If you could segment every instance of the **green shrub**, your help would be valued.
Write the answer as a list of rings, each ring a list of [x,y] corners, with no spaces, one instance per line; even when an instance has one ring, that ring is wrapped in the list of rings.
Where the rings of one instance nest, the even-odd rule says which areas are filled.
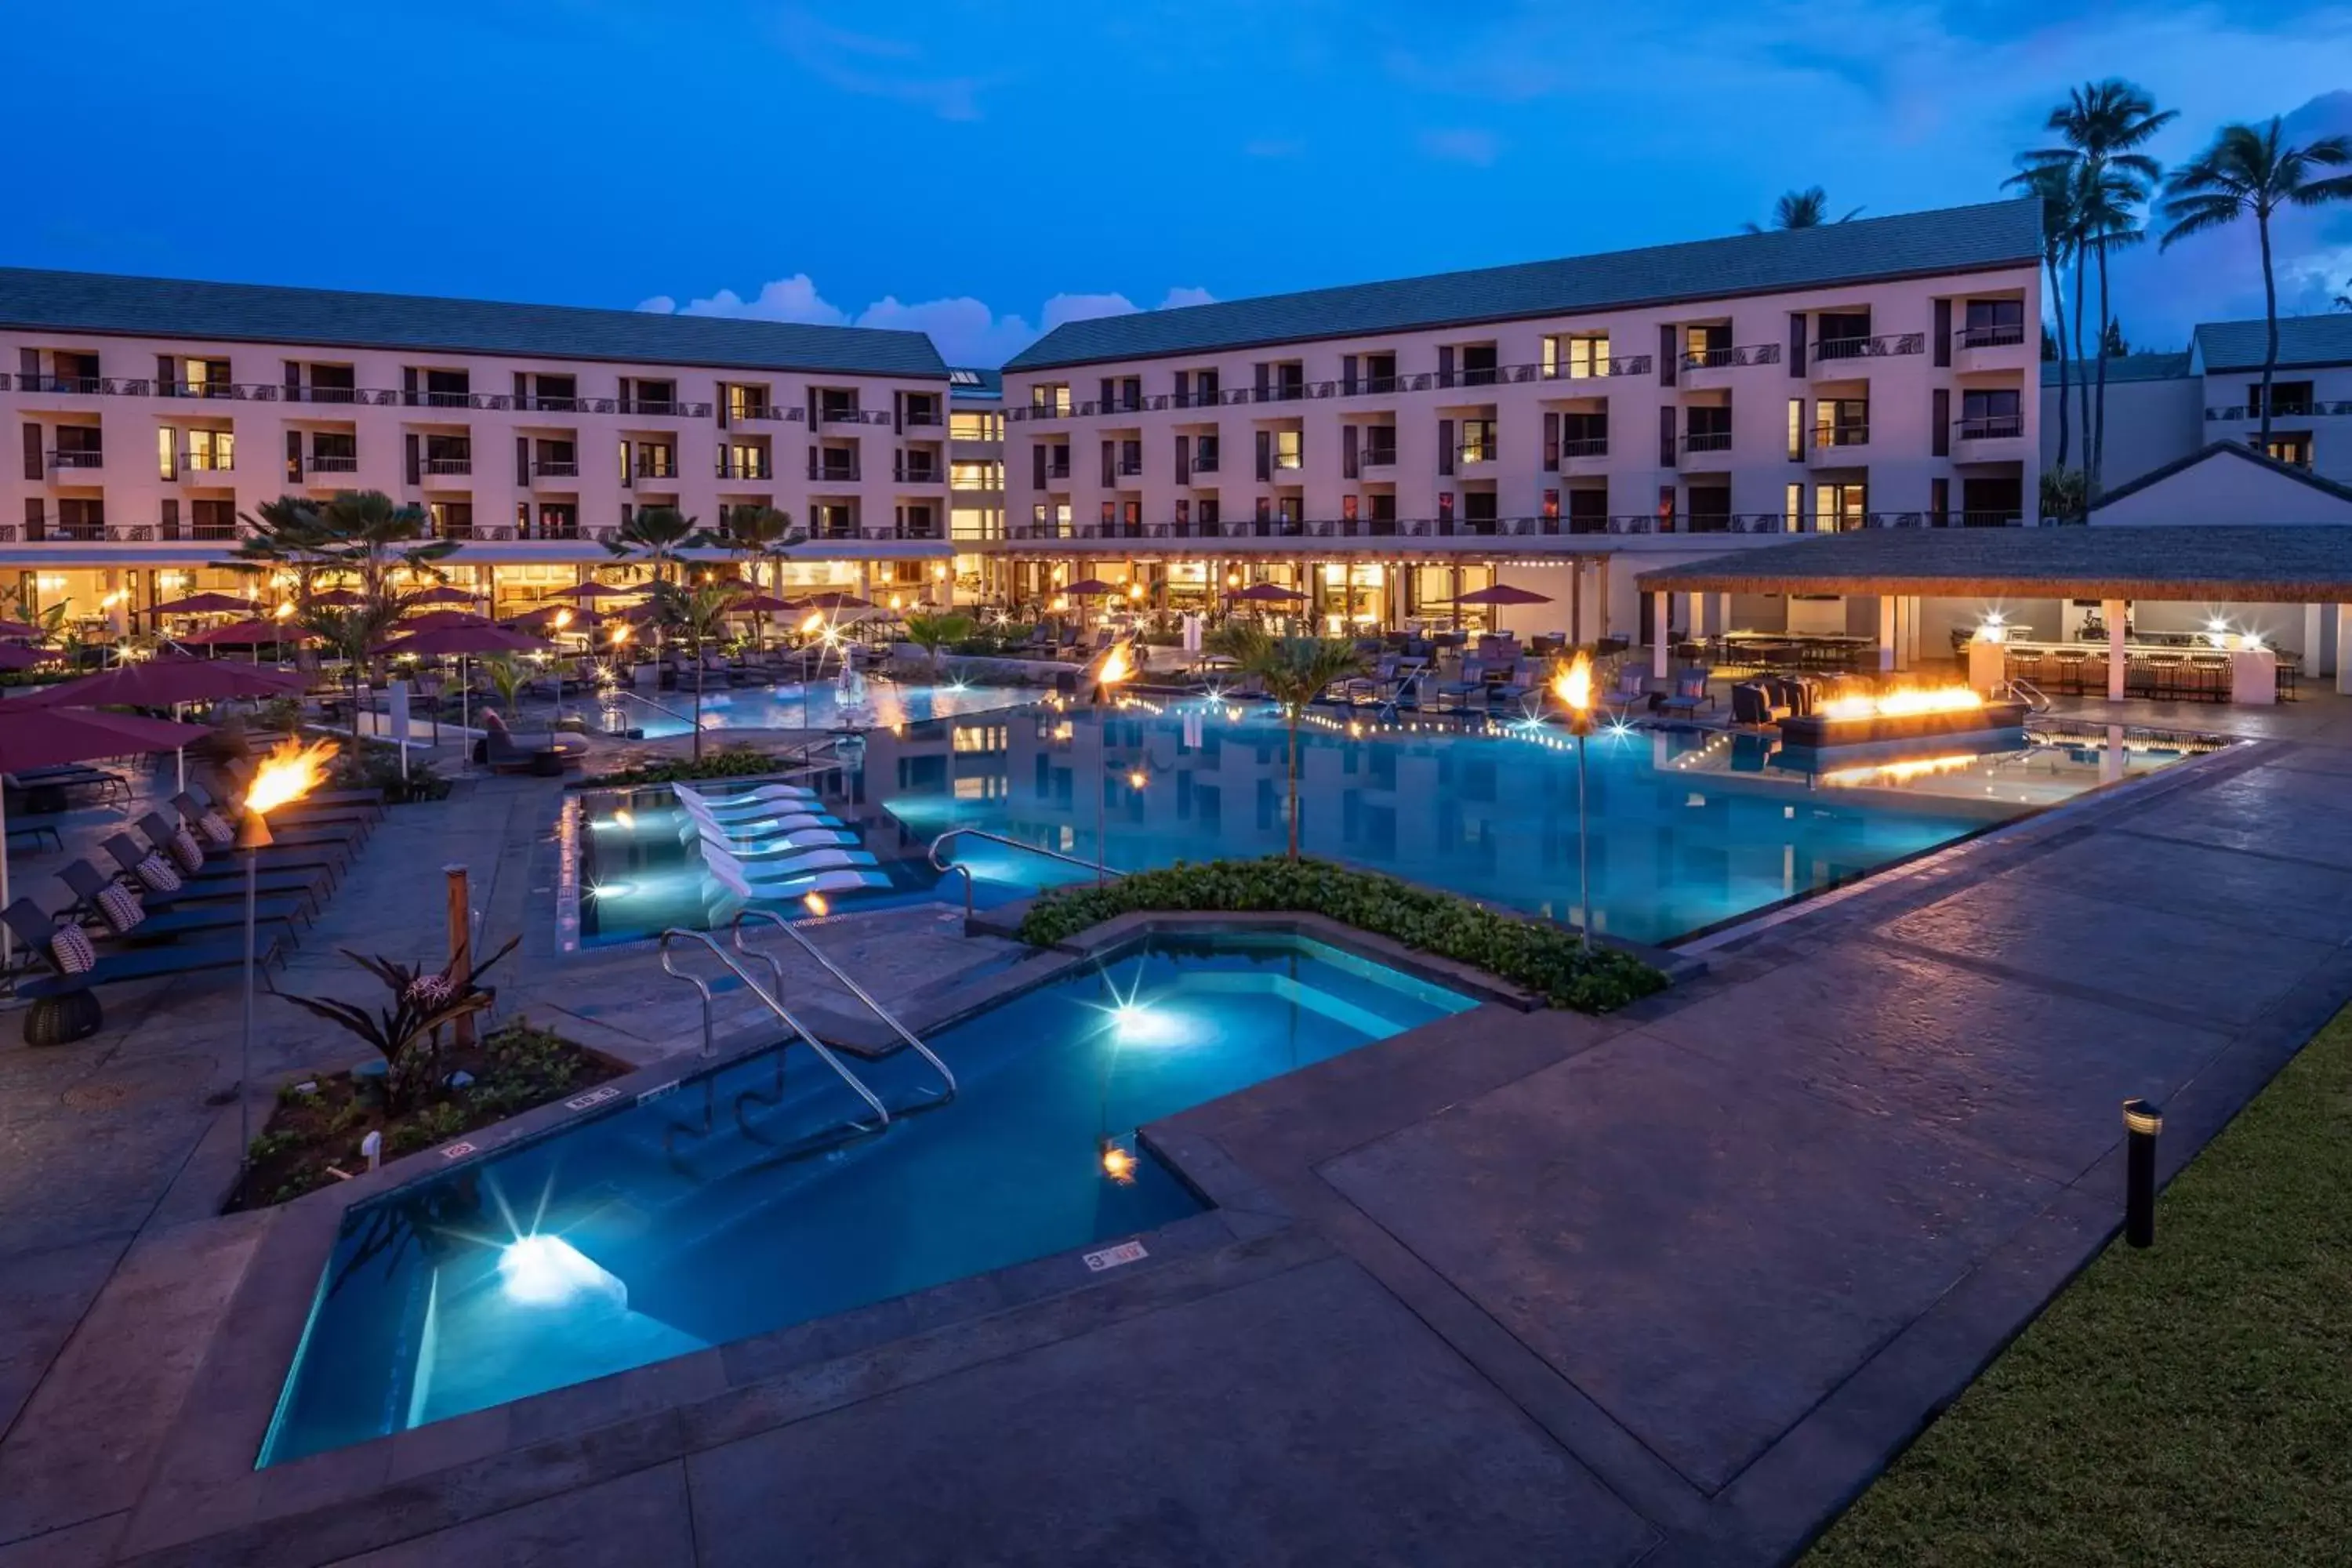
[[[683,781],[751,776],[776,772],[788,764],[785,759],[748,746],[730,746],[709,752],[699,759],[682,758],[659,760],[627,769],[583,779],[583,786],[599,787],[664,784]]]
[[[330,789],[373,789],[382,791],[387,804],[395,805],[441,800],[450,793],[451,782],[438,774],[431,762],[412,757],[404,779],[397,752],[387,746],[364,745],[356,749],[347,746],[337,754],[328,772]]]
[[[1050,946],[1116,915],[1135,911],[1308,911],[1487,972],[1560,1005],[1589,1013],[1607,1013],[1664,988],[1667,981],[1658,970],[1628,953],[1601,944],[1588,945],[1571,930],[1500,913],[1457,897],[1420,889],[1393,879],[1312,859],[1221,860],[1134,873],[1102,885],[1049,890],[1040,896],[1020,926],[1023,941]]]

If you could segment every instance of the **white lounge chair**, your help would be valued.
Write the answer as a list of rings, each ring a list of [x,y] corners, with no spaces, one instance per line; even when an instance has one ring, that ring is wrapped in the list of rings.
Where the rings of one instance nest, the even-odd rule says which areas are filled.
[[[746,897],[790,897],[819,886],[820,879],[828,873],[872,869],[877,863],[869,852],[837,849],[809,850],[787,863],[750,863],[706,842],[703,847],[704,866],[710,876]],[[869,886],[875,883],[860,881],[850,885]]]
[[[746,791],[714,794],[693,789],[682,784],[672,784],[674,795],[682,803],[692,802],[720,815],[740,814],[755,806],[770,808],[780,803],[800,803],[813,805],[819,798],[815,791],[803,786],[778,784],[763,784]]]

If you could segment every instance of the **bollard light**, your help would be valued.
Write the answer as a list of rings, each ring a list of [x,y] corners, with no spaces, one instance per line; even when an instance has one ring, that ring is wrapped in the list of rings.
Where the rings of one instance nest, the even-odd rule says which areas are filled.
[[[2127,1099],[2123,1107],[2126,1135],[2126,1240],[2134,1248],[2147,1248],[2153,1245],[2156,1188],[2156,1146],[2162,1126],[2161,1109],[2143,1099]]]

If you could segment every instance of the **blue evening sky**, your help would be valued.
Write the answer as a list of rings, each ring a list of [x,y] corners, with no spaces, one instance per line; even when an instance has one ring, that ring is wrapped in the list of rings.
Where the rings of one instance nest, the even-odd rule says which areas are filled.
[[[2184,113],[2158,153],[2185,159],[2222,120],[2285,114],[2305,134],[2352,128],[2352,7],[1871,0],[1616,4],[1553,0],[1107,0],[1092,6],[989,0],[777,4],[736,0],[228,0],[200,9],[158,0],[14,1],[7,110],[19,197],[0,208],[0,263],[625,307],[643,304],[928,328],[952,359],[995,363],[1054,321],[1090,313],[1721,235],[1767,213],[1780,190],[1822,183],[1836,205],[1882,214],[1988,199],[2069,82],[2121,73]],[[2138,346],[2179,346],[2192,321],[2260,312],[2251,234],[2136,255],[2117,267],[2118,313]],[[2293,223],[2281,239],[2283,301],[2315,310],[2352,286],[2352,205]]]

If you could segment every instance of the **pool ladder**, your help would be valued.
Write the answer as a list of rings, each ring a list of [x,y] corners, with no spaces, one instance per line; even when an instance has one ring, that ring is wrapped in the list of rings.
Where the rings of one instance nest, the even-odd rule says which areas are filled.
[[[1098,887],[1106,879],[1124,877],[1126,872],[1099,861],[1089,861],[987,830],[966,826],[951,828],[937,837],[930,845],[926,857],[934,870],[944,876],[950,872],[961,872],[965,889],[965,919],[968,925],[973,915],[974,879],[968,865],[940,859],[941,848],[957,837],[975,837],[1096,872]],[[766,913],[748,910],[744,913]]]

